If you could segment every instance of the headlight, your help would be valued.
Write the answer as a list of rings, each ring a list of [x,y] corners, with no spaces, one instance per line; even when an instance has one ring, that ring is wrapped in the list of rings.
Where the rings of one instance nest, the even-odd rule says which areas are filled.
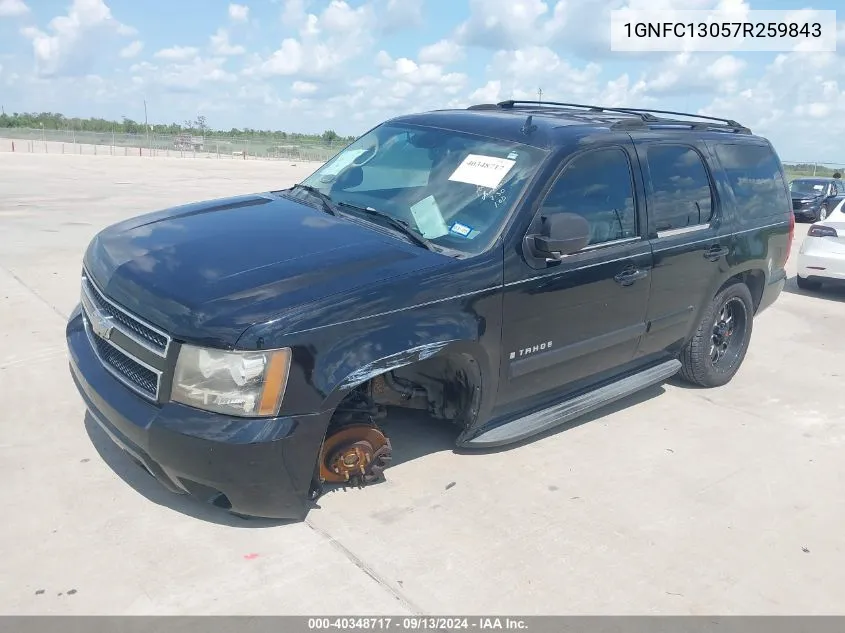
[[[272,416],[277,414],[285,391],[291,359],[289,348],[263,351],[233,352],[183,345],[179,353],[172,385],[171,400],[204,410],[237,416],[254,417]]]

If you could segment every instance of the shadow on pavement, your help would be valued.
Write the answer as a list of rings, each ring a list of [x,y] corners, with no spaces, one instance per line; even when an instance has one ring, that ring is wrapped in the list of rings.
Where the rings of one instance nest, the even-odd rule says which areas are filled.
[[[405,410],[379,424],[390,439],[393,451],[392,467],[439,452],[452,451],[461,455],[487,455],[515,449],[563,432],[657,397],[666,391],[660,384],[641,391],[577,419],[522,441],[502,447],[483,449],[456,448],[455,441],[460,431],[448,422],[431,419],[423,412]],[[115,444],[87,413],[84,426],[93,445],[104,462],[127,484],[140,494],[154,503],[203,521],[238,528],[272,528],[299,522],[238,517],[187,495],[171,493],[131,457]],[[344,486],[327,485],[322,496],[342,491]],[[319,510],[319,499],[313,509]]]
[[[845,283],[836,281],[824,282],[819,290],[805,290],[798,288],[795,275],[787,279],[784,288],[784,292],[797,295],[832,300],[832,301],[845,302]]]

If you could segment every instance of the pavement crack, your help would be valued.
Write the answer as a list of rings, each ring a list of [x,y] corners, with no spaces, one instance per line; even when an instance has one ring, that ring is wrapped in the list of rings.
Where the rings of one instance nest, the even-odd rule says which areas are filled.
[[[348,559],[352,563],[371,578],[380,586],[392,595],[409,610],[415,615],[422,615],[424,612],[402,593],[397,590],[374,570],[364,561],[342,543],[327,532],[316,526],[306,519],[304,523],[312,530],[325,539]]]
[[[4,266],[3,269],[6,272],[16,281],[47,307],[56,314],[64,321],[68,321],[68,315],[63,314],[59,309],[52,304],[36,290],[28,284],[10,269]]]

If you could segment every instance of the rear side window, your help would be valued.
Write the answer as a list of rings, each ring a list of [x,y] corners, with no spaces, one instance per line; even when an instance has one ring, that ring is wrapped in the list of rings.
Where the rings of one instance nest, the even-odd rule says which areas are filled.
[[[666,231],[700,225],[707,225],[712,217],[714,208],[712,191],[706,168],[699,153],[689,146],[661,144],[648,146],[646,153],[652,198],[649,207],[652,227],[657,231]]]
[[[769,145],[731,144],[715,144],[715,152],[725,172],[736,201],[739,220],[743,222],[784,214],[792,205],[787,193],[787,189],[779,159]]]

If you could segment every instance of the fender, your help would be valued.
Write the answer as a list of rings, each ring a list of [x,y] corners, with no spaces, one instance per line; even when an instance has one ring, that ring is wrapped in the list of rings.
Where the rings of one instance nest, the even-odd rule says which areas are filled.
[[[732,256],[727,265],[711,287],[708,297],[712,297],[731,279],[751,275],[760,275],[759,287],[750,287],[755,301],[759,300],[767,285],[780,274],[775,262],[788,247],[788,223],[785,219],[782,223],[774,224],[761,231],[757,240],[746,239],[741,231],[733,236]],[[688,338],[692,336],[702,315],[707,308],[708,302],[703,302],[696,312]]]
[[[321,412],[334,409],[349,392],[359,385],[380,374],[437,356],[455,355],[470,359],[477,364],[482,384],[481,395],[482,400],[476,411],[477,416],[491,410],[498,384],[499,355],[490,353],[482,341],[488,326],[483,318],[470,313],[447,314],[448,308],[424,315],[408,315],[383,327],[379,327],[336,339],[336,344],[328,349],[324,349],[316,360],[313,377],[314,386],[327,395],[320,408]]]

